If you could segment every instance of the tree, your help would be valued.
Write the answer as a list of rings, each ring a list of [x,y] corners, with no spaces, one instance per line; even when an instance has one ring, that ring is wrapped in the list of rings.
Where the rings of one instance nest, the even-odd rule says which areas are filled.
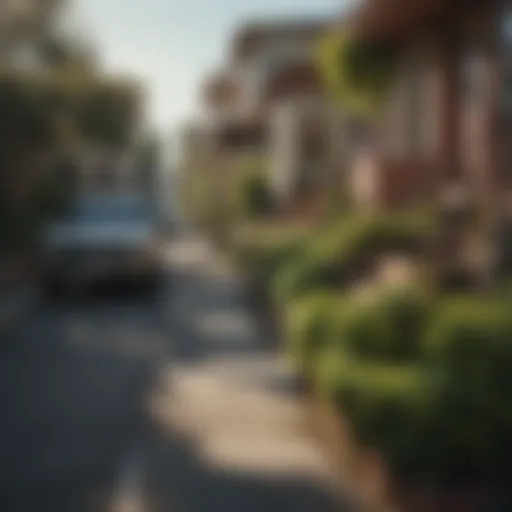
[[[91,47],[84,42],[80,42],[77,40],[72,40],[62,35],[49,32],[42,35],[37,41],[35,45],[35,52],[41,64],[46,67],[50,71],[57,71],[61,73],[73,74],[77,74],[82,77],[92,76],[98,72],[98,66],[96,56]]]
[[[332,32],[326,35],[322,41],[319,49],[318,62],[319,69],[327,88],[334,98],[340,102],[345,110],[366,116],[374,114],[381,107],[392,82],[400,56],[398,47],[393,42],[368,40],[359,40],[349,33]]]
[[[133,144],[141,121],[142,93],[139,84],[130,79],[110,75],[101,69],[94,54],[87,44],[67,37],[57,30],[57,18],[65,0],[27,0],[22,3],[0,2],[0,245],[5,247],[8,233],[23,233],[30,237],[34,227],[45,216],[64,204],[73,182],[62,178],[58,164],[80,147],[99,146],[103,148],[121,149]],[[26,49],[30,58],[26,62],[19,59]]]
[[[42,34],[48,31],[53,24],[64,5],[64,0],[24,0],[23,2],[11,1],[12,2],[3,1],[0,5],[0,56],[4,62],[10,62],[17,49],[22,45],[35,42]]]
[[[85,139],[93,143],[116,148],[126,146],[133,142],[139,124],[141,108],[141,93],[139,87],[129,80],[111,79],[102,76],[102,80],[90,82],[77,106],[77,119],[80,130]]]

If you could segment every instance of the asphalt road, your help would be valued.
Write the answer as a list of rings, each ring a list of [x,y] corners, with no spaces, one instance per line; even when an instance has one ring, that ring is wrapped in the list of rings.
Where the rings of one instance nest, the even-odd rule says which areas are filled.
[[[7,339],[2,341],[0,354],[0,510],[17,512],[34,511],[71,512],[108,510],[111,493],[125,459],[147,435],[146,397],[153,385],[158,362],[165,358],[169,343],[160,312],[162,303],[149,293],[141,295],[142,290],[118,288],[106,294],[95,293],[71,303],[43,304]]]
[[[253,512],[329,512],[340,509],[327,482],[329,473],[316,447],[300,429],[300,406],[287,386],[291,381],[275,355],[261,339],[262,335],[243,306],[242,294],[231,278],[207,271],[210,257],[200,243],[194,250],[187,241],[169,248],[169,272],[158,291],[112,285],[70,302],[43,303],[0,346],[0,511],[5,512]]]

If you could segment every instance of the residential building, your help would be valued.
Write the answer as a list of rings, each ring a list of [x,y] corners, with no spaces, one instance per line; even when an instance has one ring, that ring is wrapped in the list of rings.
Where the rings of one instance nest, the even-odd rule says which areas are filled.
[[[405,205],[441,195],[453,196],[455,191],[469,199],[487,200],[494,204],[497,197],[507,193],[510,181],[508,169],[512,156],[509,139],[512,127],[512,105],[507,88],[512,71],[508,58],[512,50],[512,2],[497,0],[366,0],[354,12],[347,22],[354,38],[365,40],[395,42],[400,54],[400,64],[377,128],[377,135],[370,151],[361,154],[354,168],[354,183],[362,205],[375,208]]]
[[[332,131],[340,127],[316,66],[317,46],[327,27],[327,21],[290,21],[246,24],[236,33],[232,41],[226,69],[209,77],[203,90],[207,117],[206,124],[210,133],[212,166],[228,174],[227,168],[236,171],[237,162],[249,155],[264,156],[269,163],[272,176],[271,182],[278,205],[284,210],[293,209],[295,202],[304,200],[304,194],[298,194],[298,190],[308,190],[311,196],[317,196],[314,185],[323,185],[322,177],[340,161],[333,156],[339,145],[333,138]],[[303,186],[307,170],[309,187]],[[314,174],[318,179],[311,179]]]
[[[346,25],[355,40],[394,43],[399,57],[399,65],[387,100],[375,126],[375,137],[370,147],[356,156],[350,175],[354,197],[361,208],[373,209],[406,207],[412,204],[435,201],[446,211],[453,212],[476,211],[480,222],[477,230],[457,224],[443,223],[440,259],[445,265],[469,275],[487,276],[498,262],[507,259],[504,240],[511,240],[510,214],[512,146],[512,99],[510,87],[512,75],[512,2],[504,0],[366,0],[361,2],[348,19]]]

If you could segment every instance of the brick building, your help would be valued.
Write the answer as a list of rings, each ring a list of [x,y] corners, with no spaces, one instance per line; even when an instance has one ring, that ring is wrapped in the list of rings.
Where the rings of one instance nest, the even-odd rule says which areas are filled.
[[[512,156],[509,140],[512,117],[512,103],[508,97],[508,75],[512,75],[512,68],[507,63],[512,47],[512,3],[503,0],[368,0],[361,3],[348,20],[353,36],[362,40],[379,40],[394,41],[400,50],[401,62],[386,105],[378,123],[376,139],[370,151],[360,156],[354,168],[354,183],[358,197],[366,206],[381,207],[401,205],[457,190],[469,199],[494,201],[505,193],[510,183],[508,171]]]
[[[306,167],[312,176],[318,176],[318,180],[309,179],[311,195],[315,196],[315,185],[323,186],[322,176],[327,172],[327,164],[332,167],[332,162],[324,152],[313,159],[313,151],[308,151],[307,163],[302,148],[320,147],[320,142],[331,141],[332,116],[330,101],[326,94],[316,65],[317,45],[325,33],[327,22],[307,20],[281,22],[253,23],[241,27],[235,34],[232,40],[225,69],[210,76],[203,87],[202,95],[206,114],[205,125],[210,135],[211,166],[218,172],[227,173],[229,168],[236,170],[237,163],[247,155],[264,156],[269,163],[273,178],[270,184],[281,183],[275,190],[277,202],[285,209],[293,209],[294,193]],[[331,147],[323,144],[323,151],[329,151]],[[291,122],[283,122],[283,117],[287,117]],[[292,158],[285,157],[291,152]]]

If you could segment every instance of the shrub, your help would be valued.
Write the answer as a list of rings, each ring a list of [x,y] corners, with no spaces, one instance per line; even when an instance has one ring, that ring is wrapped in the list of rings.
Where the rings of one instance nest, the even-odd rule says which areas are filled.
[[[419,342],[428,321],[431,305],[428,296],[419,289],[408,286],[377,290],[369,297],[351,302],[348,313],[340,327],[342,337],[348,350],[356,356],[369,360],[392,361],[408,361],[413,360],[417,357],[419,350]]]
[[[454,447],[458,447],[462,461],[459,465],[475,471],[485,469],[487,473],[494,473],[499,468],[506,467],[506,462],[512,454],[512,442],[509,435],[512,430],[512,413],[509,406],[512,401],[512,320],[506,303],[492,298],[477,298],[465,297],[446,300],[431,327],[426,334],[424,342],[424,360],[429,369],[438,375],[440,385],[437,399],[441,405],[443,412],[444,429],[453,440]]]
[[[318,287],[341,286],[351,279],[355,278],[368,269],[379,254],[388,251],[402,251],[420,253],[426,245],[433,230],[430,216],[422,212],[413,212],[406,214],[381,216],[347,215],[312,239],[304,254],[278,276],[274,286],[274,292],[279,301],[287,301]]]
[[[291,261],[288,265],[282,266],[276,274],[272,286],[273,294],[277,302],[284,304],[293,300],[304,296],[312,290],[324,287],[326,288],[336,281],[339,273],[334,262],[312,262],[303,254],[297,254],[296,258]]]
[[[337,299],[337,309],[319,300],[310,311],[314,320],[302,314],[302,320],[309,328],[299,331],[312,333],[308,339],[315,339],[314,374],[317,389],[321,394],[339,405],[360,443],[377,449],[384,457],[393,473],[403,479],[411,478],[424,483],[454,485],[472,483],[483,477],[509,479],[508,462],[512,454],[512,413],[509,406],[512,401],[512,322],[505,302],[489,297],[448,298],[434,305],[417,290],[401,289],[378,294],[369,304]]]
[[[329,292],[320,291],[300,300],[296,301],[288,305],[286,328],[288,336],[289,349],[292,356],[307,373],[311,373],[315,368],[317,356],[321,350],[326,348],[332,340],[333,325],[337,315],[342,314],[344,302],[340,297]]]
[[[435,321],[427,333],[423,344],[425,357],[428,363],[444,369],[457,379],[478,380],[479,385],[488,379],[493,380],[493,370],[512,363],[512,320],[508,306],[506,302],[492,298],[471,297],[445,299],[440,305]]]
[[[311,239],[309,244],[304,248],[304,252],[300,255],[276,277],[273,287],[274,293],[278,301],[286,302],[302,295],[313,289],[327,287],[341,280],[343,270],[344,250],[344,245],[351,231],[356,231],[359,226],[360,218],[343,218],[342,220],[334,223]]]
[[[417,365],[390,365],[366,363],[354,359],[351,364],[345,366],[346,370],[340,381],[337,398],[341,401],[354,428],[358,439],[364,444],[376,447],[389,453],[398,448],[398,443],[405,442],[414,421],[418,421],[423,410],[428,400],[427,388],[424,384],[424,376]]]
[[[432,446],[417,444],[426,429],[425,417],[433,412],[432,389],[429,376],[418,363],[394,364],[370,363],[352,356],[340,345],[331,345],[317,357],[318,362],[316,374],[317,388],[324,397],[330,400],[340,408],[352,431],[354,439],[362,445],[376,449],[384,456],[392,472],[402,476],[413,469],[417,471],[428,465],[427,458]]]
[[[270,225],[259,222],[252,225],[247,225],[243,231],[243,236],[235,237],[232,249],[232,254],[239,265],[250,271],[258,278],[268,282],[273,279],[274,274],[286,265],[290,264],[301,251],[311,237],[311,233],[314,227],[307,225],[295,225],[288,223],[278,223],[274,222]]]
[[[489,298],[466,298],[444,300],[435,310],[429,327],[420,329],[418,334],[423,338],[415,358],[406,364],[387,363],[382,359],[368,360],[365,353],[353,352],[348,341],[343,360],[338,363],[339,372],[332,384],[331,394],[338,400],[360,441],[381,451],[393,472],[403,478],[413,477],[422,481],[440,484],[472,483],[483,477],[508,477],[507,463],[512,453],[510,434],[512,430],[512,414],[509,407],[512,397],[512,380],[510,370],[512,362],[511,324],[505,303]],[[379,329],[369,329],[372,334]],[[350,311],[345,318],[350,319]]]

